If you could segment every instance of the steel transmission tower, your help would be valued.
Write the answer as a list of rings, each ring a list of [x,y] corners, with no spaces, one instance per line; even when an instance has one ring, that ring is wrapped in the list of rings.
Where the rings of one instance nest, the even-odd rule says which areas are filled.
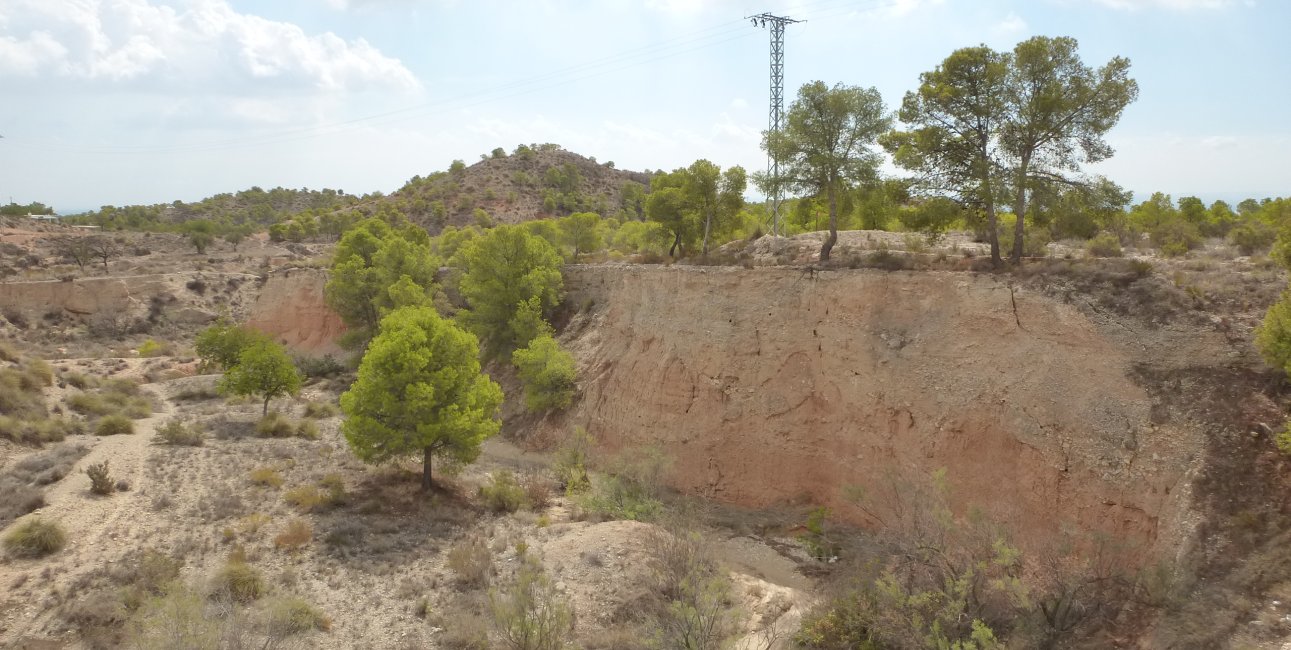
[[[784,108],[784,89],[783,84],[784,62],[784,31],[786,25],[802,22],[788,17],[764,13],[748,17],[756,27],[770,27],[770,102],[768,132],[779,132],[783,126]],[[781,235],[780,218],[780,209],[783,198],[779,180],[779,161],[768,152],[768,176],[771,181],[771,188],[767,197],[772,226],[772,234]]]

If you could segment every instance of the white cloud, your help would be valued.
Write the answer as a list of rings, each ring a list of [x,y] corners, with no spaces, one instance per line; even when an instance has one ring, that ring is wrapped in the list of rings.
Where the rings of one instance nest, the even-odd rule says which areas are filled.
[[[1025,20],[1014,12],[1010,12],[1003,20],[992,27],[992,32],[999,36],[1013,36],[1024,33],[1028,30],[1028,25]]]
[[[1240,0],[1093,0],[1097,3],[1115,9],[1136,11],[1146,9],[1163,9],[1181,11],[1208,9],[1222,9],[1241,4],[1251,5],[1250,1],[1244,2]]]
[[[330,32],[309,36],[299,26],[236,12],[225,0],[187,0],[176,8],[146,0],[117,0],[109,3],[84,0],[18,0],[7,11],[0,39],[0,75],[114,82],[154,79],[191,85],[253,83],[270,80],[281,86],[310,86],[329,91],[373,87],[411,90],[419,86],[414,76],[399,60],[386,56],[363,39],[347,41]]]
[[[1239,142],[1238,138],[1231,136],[1216,136],[1203,137],[1200,143],[1204,148],[1211,149],[1222,149],[1236,146]]]

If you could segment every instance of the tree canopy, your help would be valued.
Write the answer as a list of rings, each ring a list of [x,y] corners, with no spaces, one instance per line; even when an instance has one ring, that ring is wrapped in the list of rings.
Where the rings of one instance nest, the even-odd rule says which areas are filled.
[[[788,111],[783,130],[764,132],[763,147],[780,165],[780,179],[759,175],[759,185],[770,192],[774,183],[792,192],[825,198],[828,202],[830,234],[823,243],[820,252],[820,261],[827,261],[837,239],[838,199],[847,186],[876,178],[880,157],[871,148],[882,134],[890,129],[892,121],[877,90],[838,84],[831,88],[820,80],[803,85]]]
[[[430,307],[402,307],[381,320],[379,333],[371,342],[361,362],[356,382],[340,399],[345,418],[342,430],[350,446],[363,461],[374,463],[420,453],[423,459],[422,488],[431,488],[431,459],[436,456],[465,464],[477,458],[482,441],[500,430],[495,416],[503,397],[500,387],[480,372],[477,338],[444,319]]]
[[[383,315],[399,307],[411,304],[426,304],[433,290],[435,274],[440,264],[431,249],[429,235],[420,228],[403,222],[394,227],[382,219],[373,217],[359,223],[343,235],[334,252],[331,273],[325,289],[326,301],[364,340],[373,333]]]
[[[457,288],[469,307],[458,314],[462,323],[480,339],[486,359],[526,346],[534,338],[551,330],[546,320],[562,297],[563,281],[561,273],[562,259],[552,244],[521,227],[500,226],[466,243],[457,253],[454,261],[463,271]]]
[[[1117,56],[1095,71],[1079,59],[1076,39],[1039,36],[1018,44],[1012,52],[996,52],[985,46],[958,49],[933,70],[922,74],[918,90],[906,94],[898,117],[912,130],[885,135],[884,142],[899,167],[915,172],[914,183],[926,191],[949,193],[971,208],[985,211],[993,262],[1000,263],[996,204],[1010,195],[1015,216],[1012,255],[1014,263],[1022,257],[1029,201],[1052,187],[1089,184],[1085,179],[1071,176],[1085,164],[1104,160],[1114,153],[1103,137],[1119,120],[1124,108],[1137,98],[1138,86],[1128,75],[1129,61]]]
[[[237,363],[227,368],[218,386],[225,392],[243,396],[258,395],[264,397],[263,413],[267,414],[268,404],[272,398],[288,395],[293,395],[299,391],[302,381],[301,375],[283,346],[266,338],[258,338],[247,344],[239,353]]]

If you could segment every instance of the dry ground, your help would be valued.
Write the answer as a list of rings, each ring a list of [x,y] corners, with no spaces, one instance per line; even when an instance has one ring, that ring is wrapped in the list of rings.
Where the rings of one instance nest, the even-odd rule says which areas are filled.
[[[156,550],[181,562],[180,579],[202,594],[211,590],[212,577],[237,548],[265,578],[269,591],[260,603],[291,595],[305,599],[329,618],[330,630],[308,632],[275,642],[276,647],[447,647],[466,632],[455,625],[487,630],[488,590],[505,584],[525,554],[537,557],[575,607],[578,635],[595,648],[625,624],[653,571],[648,541],[656,527],[632,521],[579,522],[566,499],[556,498],[542,511],[495,514],[482,507],[477,492],[490,473],[502,469],[545,476],[546,457],[525,453],[499,438],[488,442],[482,460],[453,477],[440,477],[438,490],[429,498],[418,491],[414,466],[368,467],[357,461],[344,443],[336,416],[319,419],[317,440],[258,438],[252,433],[260,405],[208,397],[214,376],[166,378],[143,386],[163,399],[154,416],[136,422],[136,434],[103,438],[83,437],[93,447],[68,476],[46,489],[46,506],[33,514],[60,523],[69,534],[67,548],[44,559],[5,558],[0,564],[0,645],[19,647],[116,647],[128,638],[127,612],[116,606],[122,575],[131,574],[141,551]],[[799,559],[783,556],[756,537],[723,530],[705,530],[733,573],[732,601],[744,612],[745,648],[759,647],[760,629],[773,625],[782,631],[796,627],[812,583],[796,570]],[[482,539],[494,568],[492,579],[466,586],[448,563],[449,552],[466,539]],[[207,434],[202,447],[168,446],[154,440],[154,429],[174,416],[202,424]],[[165,364],[166,358],[59,362],[58,366],[142,378],[150,365]],[[128,481],[131,489],[106,497],[91,496],[83,467],[107,459],[114,478]],[[299,401],[281,400],[272,405],[300,420],[306,401],[335,402],[338,389],[325,381],[307,388]],[[265,606],[254,604],[226,617],[252,638],[260,639]],[[285,548],[274,541],[290,522],[304,521],[312,532],[299,548]],[[304,506],[289,504],[287,495],[319,487],[325,502]],[[32,452],[5,446],[0,469]],[[270,470],[276,481],[257,485],[250,480],[254,470]],[[335,493],[319,486],[343,486]]]

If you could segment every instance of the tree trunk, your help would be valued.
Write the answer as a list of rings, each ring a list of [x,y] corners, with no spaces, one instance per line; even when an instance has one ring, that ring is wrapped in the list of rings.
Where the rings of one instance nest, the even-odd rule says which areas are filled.
[[[262,414],[263,416],[267,416],[267,408],[269,404],[271,397],[270,395],[266,395],[264,400]]]
[[[992,267],[998,268],[1002,265],[1002,261],[998,233],[998,220],[993,200],[986,201],[988,224],[989,240],[991,252]]]
[[[423,449],[424,456],[423,459],[423,467],[421,485],[423,491],[429,492],[432,487],[432,448],[428,446]]]
[[[831,187],[827,190],[829,203],[829,225],[830,233],[822,245],[820,252],[819,258],[821,262],[828,262],[831,250],[837,241],[837,200],[835,190],[831,183]]]
[[[1029,168],[1029,156],[1024,155],[1020,163],[1019,173],[1017,181],[1017,192],[1014,209],[1016,217],[1014,229],[1014,240],[1011,260],[1013,264],[1020,264],[1024,249],[1026,202],[1026,179]]]
[[[676,252],[680,246],[681,242],[681,237],[679,229],[675,235],[674,243],[670,249],[669,254],[670,257],[675,257]]]
[[[706,257],[708,253],[710,230],[712,215],[710,210],[706,216],[705,222],[704,235],[702,250],[702,255]]]

